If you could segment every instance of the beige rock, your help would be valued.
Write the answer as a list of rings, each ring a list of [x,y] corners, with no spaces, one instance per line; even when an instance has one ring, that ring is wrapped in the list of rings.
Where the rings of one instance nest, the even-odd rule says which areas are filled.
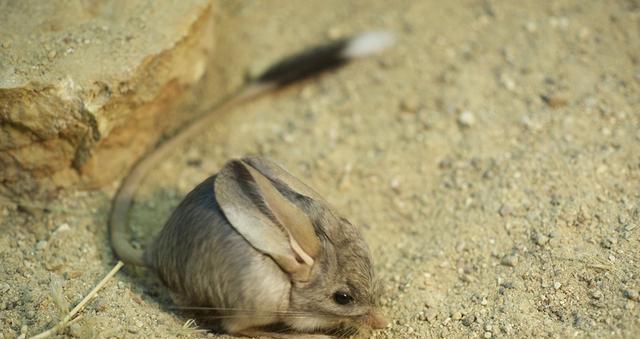
[[[110,182],[123,174],[142,153],[153,145],[163,131],[177,126],[191,117],[202,103],[195,99],[199,93],[207,93],[206,97],[210,102],[223,95],[228,86],[221,76],[206,74],[220,59],[214,56],[216,35],[220,28],[214,20],[215,4],[205,0],[193,0],[169,2],[133,2],[121,0],[90,2],[0,1],[0,75],[0,194],[12,196],[33,196],[50,195],[61,188],[93,188]]]

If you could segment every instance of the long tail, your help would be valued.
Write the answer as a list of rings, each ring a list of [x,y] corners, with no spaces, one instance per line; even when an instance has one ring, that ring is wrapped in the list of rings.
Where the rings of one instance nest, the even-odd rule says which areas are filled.
[[[181,128],[177,134],[164,142],[141,158],[134,166],[122,183],[114,198],[109,221],[111,243],[114,251],[121,260],[127,263],[144,266],[143,251],[135,248],[131,244],[129,238],[128,224],[129,212],[135,193],[146,175],[173,151],[177,147],[193,136],[199,134],[201,130],[211,125],[221,112],[228,110],[240,104],[260,97],[275,90],[316,76],[327,71],[336,69],[346,64],[351,60],[376,54],[391,46],[394,42],[394,36],[387,31],[365,32],[356,36],[313,48],[287,58],[275,64],[258,77],[249,81],[239,90],[216,105],[204,110],[204,114]]]

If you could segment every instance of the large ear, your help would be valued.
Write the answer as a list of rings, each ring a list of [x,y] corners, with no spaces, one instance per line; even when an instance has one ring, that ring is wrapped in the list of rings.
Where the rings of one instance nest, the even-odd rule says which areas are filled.
[[[284,169],[277,164],[267,159],[261,157],[253,156],[243,158],[242,161],[248,164],[256,169],[271,180],[278,182],[288,187],[293,191],[318,201],[325,201],[317,192]]]
[[[225,165],[216,178],[214,186],[216,198],[224,214],[234,228],[257,250],[272,257],[276,263],[296,281],[306,281],[310,278],[310,274],[314,261],[320,250],[320,242],[307,215],[294,204],[286,198],[275,188],[270,180],[253,167],[241,161],[235,160]]]

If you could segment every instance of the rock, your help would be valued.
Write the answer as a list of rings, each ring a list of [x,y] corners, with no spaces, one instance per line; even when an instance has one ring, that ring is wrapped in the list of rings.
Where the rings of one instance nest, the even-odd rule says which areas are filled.
[[[433,309],[426,309],[426,310],[419,313],[418,318],[419,320],[423,321],[427,321],[431,323],[435,323],[434,322],[437,318],[437,312]]]
[[[391,178],[391,179],[389,183],[390,188],[396,193],[399,193],[401,189],[401,180],[398,176]]]
[[[590,293],[591,298],[598,300],[602,298],[603,296],[602,292],[598,290],[595,290]]]
[[[637,291],[635,290],[628,289],[624,290],[624,296],[633,301],[640,301],[640,293]]]
[[[78,338],[82,338],[84,333],[83,334],[82,328],[78,323],[74,323],[69,325],[69,334],[73,337]]]
[[[459,277],[461,281],[468,283],[471,283],[475,281],[475,278],[472,276],[468,274],[461,274]]]
[[[614,247],[617,243],[617,239],[613,237],[609,236],[607,236],[602,240],[600,244],[603,248],[608,249],[610,249]]]
[[[41,240],[36,243],[35,248],[38,251],[40,251],[46,248],[47,244],[47,241],[43,240]]]
[[[509,255],[506,255],[502,258],[501,263],[503,265],[511,267],[515,267],[518,263],[518,259],[517,255],[513,254]]]
[[[4,294],[8,292],[10,288],[10,285],[6,283],[2,282],[4,283],[0,283],[0,294]]]
[[[426,309],[424,313],[424,319],[430,323],[435,323],[435,320],[436,322],[438,316],[437,312],[433,309]]]
[[[222,63],[221,58],[213,58],[215,39],[221,27],[214,27],[213,3],[205,0],[192,0],[173,2],[151,2],[146,5],[110,0],[95,6],[29,0],[17,2],[0,12],[0,34],[4,41],[12,41],[12,47],[0,49],[0,64],[10,66],[0,68],[0,194],[19,196],[53,196],[58,189],[67,187],[90,188],[109,183],[122,174],[164,132],[191,116],[174,114],[167,118],[173,112],[196,112],[197,101],[192,99],[204,90],[213,99],[223,96],[221,77],[203,78],[205,71],[217,62]]]
[[[418,97],[414,96],[410,96],[410,97],[405,98],[401,101],[400,106],[400,107],[403,112],[412,113],[416,113],[418,110],[420,105]]]
[[[544,103],[548,106],[553,109],[555,109],[566,106],[568,104],[568,100],[563,96],[558,94],[552,94],[548,95],[541,95],[540,97]]]
[[[458,117],[458,123],[463,127],[470,127],[474,125],[476,121],[475,117],[473,113],[469,111],[463,111]]]
[[[453,312],[451,316],[451,319],[456,320],[458,320],[462,319],[463,316],[461,312],[459,311],[455,311],[457,312]]]
[[[511,91],[514,91],[516,87],[516,83],[515,82],[511,76],[505,73],[501,73],[499,77],[499,81],[503,87],[504,86],[507,90]]]
[[[545,245],[549,242],[550,238],[547,236],[543,234],[539,233],[535,233],[533,237],[533,239],[536,244],[540,246],[544,246]]]
[[[63,232],[67,232],[71,230],[71,228],[68,223],[62,223],[52,234],[52,236],[57,235]]]
[[[499,210],[499,212],[500,216],[505,217],[506,217],[512,214],[513,210],[513,208],[508,204],[503,204]]]
[[[471,326],[476,319],[475,315],[471,314],[466,314],[462,320],[462,322],[464,326]]]

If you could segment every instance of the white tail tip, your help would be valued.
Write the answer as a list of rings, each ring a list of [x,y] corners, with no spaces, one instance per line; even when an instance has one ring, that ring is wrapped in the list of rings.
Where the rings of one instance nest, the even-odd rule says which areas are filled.
[[[395,37],[390,31],[371,31],[363,33],[352,38],[345,47],[342,53],[345,58],[356,58],[369,56],[380,52],[392,46],[395,42]]]

